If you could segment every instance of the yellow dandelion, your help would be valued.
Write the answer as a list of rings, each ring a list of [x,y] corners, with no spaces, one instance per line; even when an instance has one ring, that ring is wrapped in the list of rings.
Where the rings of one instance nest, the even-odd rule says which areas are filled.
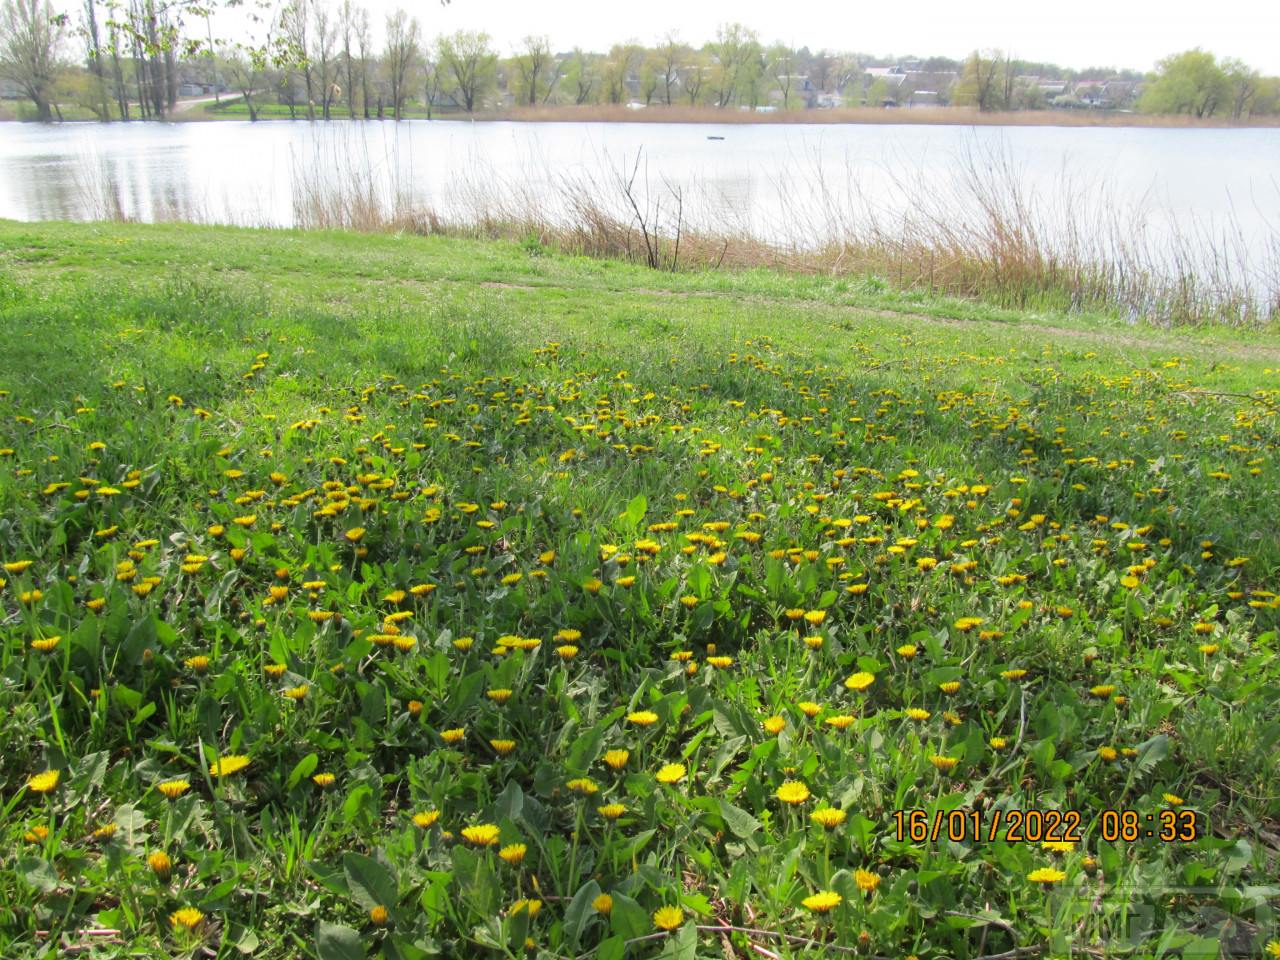
[[[190,788],[190,784],[188,780],[184,779],[175,779],[160,782],[156,786],[160,793],[170,800],[177,799],[187,792]]]
[[[1065,879],[1066,874],[1062,871],[1049,867],[1041,867],[1029,873],[1026,878],[1029,882],[1045,884],[1046,886],[1051,885]]]
[[[653,921],[656,928],[660,930],[669,931],[679,927],[685,917],[680,907],[667,905],[660,908],[653,914]]]
[[[839,893],[832,891],[821,891],[803,899],[801,904],[808,910],[818,913],[826,913],[838,906],[844,899]]]
[[[488,824],[481,824],[466,827],[462,829],[461,834],[464,840],[476,846],[492,846],[497,844],[500,833],[499,826]]]
[[[203,923],[204,915],[201,911],[193,907],[183,907],[171,913],[170,918],[171,925],[174,930],[185,930],[190,931],[195,929]]]
[[[683,780],[687,773],[686,768],[683,764],[674,763],[665,765],[655,775],[658,782],[665,784],[675,784]]]
[[[499,851],[499,856],[506,862],[511,865],[519,865],[524,859],[527,852],[527,845],[522,843],[517,843],[502,847]]]
[[[231,754],[222,756],[209,767],[210,776],[221,777],[234,774],[246,768],[250,763],[249,756]]]
[[[775,795],[780,801],[792,805],[797,805],[803,803],[809,799],[811,795],[809,788],[802,781],[787,780],[777,790]]]
[[[34,793],[50,793],[57,787],[60,777],[60,770],[48,770],[47,771],[34,775],[27,780],[27,788]]]
[[[837,827],[845,822],[847,815],[845,811],[837,808],[826,807],[813,811],[810,815],[811,820],[823,827],[829,829]]]
[[[881,881],[881,877],[876,873],[862,869],[855,870],[855,882],[861,892],[872,892],[876,890]]]

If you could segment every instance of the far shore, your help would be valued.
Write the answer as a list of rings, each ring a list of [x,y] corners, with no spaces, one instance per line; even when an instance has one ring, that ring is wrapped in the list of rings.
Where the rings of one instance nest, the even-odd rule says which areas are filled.
[[[1195,129],[1280,128],[1280,116],[1253,117],[1243,121],[1175,115],[1150,115],[1133,112],[1078,109],[1039,110],[985,113],[966,107],[926,107],[807,109],[779,110],[771,112],[664,105],[636,108],[621,105],[527,107],[471,114],[433,112],[431,120],[474,122],[531,122],[676,123],[709,124],[845,124],[1176,128]],[[249,115],[238,96],[215,105],[205,100],[180,102],[168,122],[247,121]],[[296,118],[291,118],[278,104],[265,104],[257,122],[306,122],[306,109],[298,108]],[[18,122],[13,102],[0,102],[0,121]],[[404,114],[406,120],[428,120],[424,107],[415,103]],[[76,113],[63,123],[93,123],[97,120]],[[332,120],[350,120],[345,107],[332,110]],[[389,112],[384,111],[383,121],[394,122]]]

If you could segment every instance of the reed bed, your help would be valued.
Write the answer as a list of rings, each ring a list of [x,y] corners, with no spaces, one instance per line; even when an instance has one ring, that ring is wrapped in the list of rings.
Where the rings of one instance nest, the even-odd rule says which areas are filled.
[[[475,115],[441,113],[437,119],[478,119],[526,122],[598,122],[749,124],[926,124],[976,126],[1025,126],[1203,128],[1264,127],[1280,126],[1280,116],[1255,117],[1242,121],[1174,115],[1154,115],[1123,111],[1095,110],[1036,110],[980,112],[977,108],[945,106],[883,108],[872,106],[825,109],[793,109],[768,112],[700,106],[655,104],[638,110],[619,103],[518,107]]]
[[[707,185],[679,186],[650,173],[643,155],[601,164],[596,169],[505,177],[481,163],[429,200],[418,195],[394,156],[375,162],[365,152],[340,150],[295,166],[295,222],[298,227],[410,232],[514,240],[539,249],[643,263],[662,270],[767,268],[840,277],[863,277],[878,285],[986,301],[1013,308],[1102,313],[1165,327],[1208,324],[1248,327],[1265,326],[1280,318],[1280,232],[1261,244],[1248,242],[1234,219],[1224,223],[1185,220],[1154,227],[1156,212],[1063,173],[1051,191],[1032,191],[1006,151],[973,148],[958,158],[949,177],[931,178],[904,165],[872,194],[850,166],[837,175],[804,159],[763,188],[775,192],[777,214],[763,222]]]
[[[424,185],[413,178],[414,163],[393,144],[380,153],[355,131],[321,139],[292,156],[292,226],[304,229],[340,229],[512,240],[531,249],[637,262],[660,270],[768,269],[864,280],[868,285],[983,301],[1010,308],[1102,314],[1163,327],[1210,325],[1265,327],[1280,321],[1280,224],[1261,240],[1247,237],[1236,219],[1159,221],[1161,211],[1063,172],[1051,189],[1033,190],[1003,148],[970,148],[939,178],[907,163],[887,165],[886,179],[871,188],[851,162],[838,170],[803,156],[758,189],[768,194],[768,215],[706,183],[678,185],[650,172],[644,155],[601,160],[594,167],[560,171],[532,157],[518,176],[501,174],[479,158],[449,183]],[[81,173],[80,191],[91,219],[131,219],[102,162],[88,162]],[[148,220],[222,222],[213,205],[155,203]]]

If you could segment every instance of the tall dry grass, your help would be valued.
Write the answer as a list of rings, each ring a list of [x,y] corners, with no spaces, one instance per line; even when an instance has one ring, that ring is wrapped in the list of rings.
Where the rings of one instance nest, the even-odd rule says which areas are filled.
[[[1242,121],[1174,115],[1154,115],[1123,111],[1095,110],[1038,110],[982,112],[970,107],[871,107],[780,110],[769,112],[663,103],[636,110],[620,104],[588,104],[517,107],[481,115],[441,114],[438,119],[472,120],[477,119],[528,122],[596,122],[745,124],[912,124],[979,126],[1028,126],[1198,128],[1280,127],[1280,116],[1258,116]]]
[[[865,189],[852,166],[836,177],[820,163],[801,163],[772,182],[778,214],[767,223],[753,222],[745,205],[727,201],[712,188],[679,186],[650,175],[642,157],[563,173],[546,170],[514,180],[480,165],[429,201],[417,197],[401,165],[348,151],[295,166],[294,220],[299,227],[405,232],[513,240],[578,255],[620,259],[669,270],[769,268],[842,277],[871,277],[898,288],[987,301],[1007,307],[1103,313],[1162,326],[1214,324],[1261,326],[1280,320],[1280,231],[1251,247],[1234,219],[1222,224],[1186,220],[1155,226],[1149,213],[1091,183],[1075,183],[1066,171],[1051,191],[1032,191],[1007,152],[972,148],[944,179],[894,166],[888,186]]]
[[[885,165],[885,179],[870,185],[851,161],[842,170],[802,156],[764,185],[772,214],[765,219],[740,197],[725,197],[712,183],[675,184],[651,173],[642,155],[558,172],[531,158],[519,175],[502,175],[477,158],[468,173],[427,190],[415,178],[413,161],[394,139],[379,152],[356,130],[316,140],[292,156],[292,223],[298,227],[515,240],[539,249],[640,263],[665,270],[770,268],[788,272],[867,278],[881,285],[1026,309],[1101,313],[1166,327],[1188,325],[1266,326],[1280,322],[1280,223],[1260,242],[1246,237],[1238,220],[1158,222],[1158,211],[1109,193],[1095,182],[1077,183],[1065,169],[1051,189],[1034,190],[1003,148],[969,149],[943,177],[906,162]],[[92,157],[82,165],[81,205],[92,219],[133,219],[111,172],[102,161]],[[227,217],[208,213],[219,205],[153,196],[143,219],[225,223]]]

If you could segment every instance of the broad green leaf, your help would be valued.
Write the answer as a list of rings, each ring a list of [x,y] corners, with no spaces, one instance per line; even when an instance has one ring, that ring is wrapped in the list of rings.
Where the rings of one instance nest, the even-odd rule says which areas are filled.
[[[343,870],[353,898],[365,909],[382,906],[390,910],[398,903],[398,897],[396,879],[389,868],[370,857],[358,853],[348,852],[343,857]]]
[[[344,926],[321,922],[317,927],[316,946],[318,960],[365,960],[366,952],[358,931]]]
[[[318,768],[319,758],[316,753],[311,753],[300,760],[293,768],[287,780],[287,788],[292,789],[304,778],[309,776]]]

